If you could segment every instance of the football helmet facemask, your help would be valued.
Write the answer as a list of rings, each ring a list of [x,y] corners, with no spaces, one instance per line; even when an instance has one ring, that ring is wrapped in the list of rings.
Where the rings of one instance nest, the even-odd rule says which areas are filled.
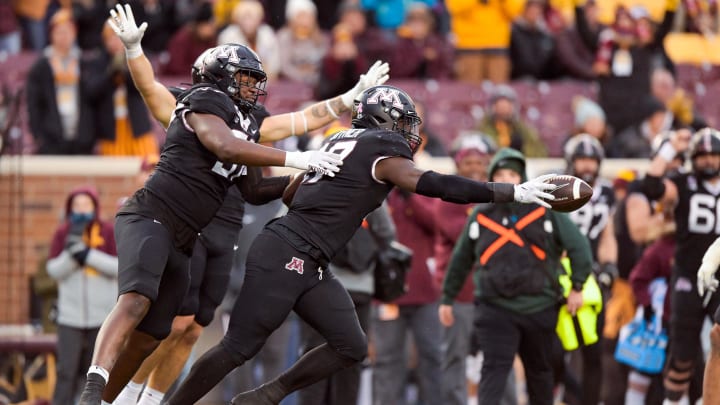
[[[249,111],[255,108],[258,98],[266,95],[265,87],[267,78],[259,58],[255,52],[246,46],[238,44],[220,45],[205,52],[199,67],[198,75],[194,73],[198,60],[193,67],[193,81],[195,85],[196,75],[199,83],[210,83],[215,85],[233,99],[239,107]]]

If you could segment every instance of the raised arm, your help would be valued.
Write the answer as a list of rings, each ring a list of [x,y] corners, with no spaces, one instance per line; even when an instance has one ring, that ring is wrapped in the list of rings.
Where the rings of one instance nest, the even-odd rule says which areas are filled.
[[[153,116],[157,120],[167,129],[176,103],[175,98],[165,86],[155,80],[155,76],[150,62],[143,52],[141,46],[141,41],[147,26],[146,22],[142,23],[140,27],[137,26],[131,8],[129,4],[122,5],[117,4],[115,9],[110,11],[111,17],[109,25],[124,44],[127,58],[127,64],[135,86],[140,93]]]
[[[260,128],[261,142],[275,141],[296,135],[301,135],[327,125],[345,113],[350,111],[354,100],[361,92],[370,87],[385,83],[388,79],[389,65],[380,61],[376,61],[365,74],[361,75],[356,85],[349,91],[339,96],[313,104],[303,110],[269,117],[264,120]]]

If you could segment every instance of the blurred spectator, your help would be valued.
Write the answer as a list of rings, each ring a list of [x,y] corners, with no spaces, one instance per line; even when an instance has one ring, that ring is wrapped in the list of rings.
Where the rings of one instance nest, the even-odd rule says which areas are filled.
[[[82,72],[88,77],[84,81],[88,98],[95,110],[96,136],[99,140],[98,150],[101,155],[115,155],[152,157],[158,154],[158,144],[152,129],[148,111],[127,70],[124,47],[119,38],[115,35],[110,27],[106,24],[102,37],[105,47],[92,59],[87,64],[87,69]]]
[[[366,15],[361,8],[357,5],[347,2],[340,10],[340,15],[339,22],[349,28],[353,36],[356,45],[359,49],[361,53],[369,63],[373,63],[377,60],[390,61],[393,54],[395,39],[394,34],[390,34],[374,26],[368,24]]]
[[[117,2],[110,0],[72,0],[72,10],[77,29],[77,39],[78,45],[83,51],[88,50],[96,50],[102,48],[102,31],[110,9]]]
[[[511,68],[511,75],[512,79],[530,78],[535,79],[548,79],[553,77],[553,58],[555,51],[555,41],[547,27],[543,16],[544,0],[527,0],[523,12],[512,24],[510,47]]]
[[[217,34],[212,12],[212,6],[208,3],[203,2],[199,5],[196,13],[191,22],[187,23],[177,32],[172,37],[168,45],[169,60],[162,67],[163,74],[185,76],[189,79],[190,73],[190,68],[200,54],[208,48],[213,47],[217,45]]]
[[[720,31],[719,9],[717,0],[684,0],[684,6],[686,20],[685,31],[699,33],[708,37],[714,37]]]
[[[404,78],[413,79],[449,79],[452,73],[453,52],[449,45],[436,31],[435,20],[431,10],[425,3],[415,2],[408,6],[405,22],[397,30],[398,36],[391,65],[393,69],[393,78],[398,79]]]
[[[657,26],[650,20],[647,11],[641,5],[628,9],[623,6],[618,7],[614,24],[602,32],[599,40],[594,68],[595,73],[600,76],[599,81],[600,86],[599,101],[607,115],[609,124],[613,131],[617,133],[643,119],[640,109],[627,107],[641,104],[650,91],[650,75],[655,68],[664,66],[670,68],[672,67],[663,48],[663,40],[671,28],[678,0],[667,0],[667,5],[664,19],[661,25]],[[579,28],[585,21],[581,17],[578,21],[578,28],[581,33],[589,30]],[[594,38],[585,38],[586,43]]]
[[[47,272],[59,283],[58,320],[58,349],[57,381],[53,398],[53,404],[74,404],[79,380],[84,380],[84,373],[90,364],[96,337],[103,321],[113,308],[117,294],[117,284],[118,262],[112,223],[101,220],[97,192],[91,188],[77,188],[68,195],[65,205],[65,217],[53,236],[47,264]]]
[[[503,83],[508,81],[511,71],[509,52],[512,20],[521,12],[524,0],[446,0],[445,4],[450,15],[451,29],[456,41],[455,45],[456,49],[455,70],[458,80],[477,83],[485,80],[489,80],[496,83]]]
[[[19,52],[22,47],[22,41],[19,22],[13,8],[12,4],[8,1],[0,1],[0,52],[6,52],[11,55]]]
[[[463,405],[467,403],[468,391],[468,382],[466,378],[466,357],[476,353],[478,348],[472,345],[474,284],[469,276],[457,296],[454,307],[455,322],[451,326],[443,328],[442,345],[442,378],[441,385],[443,405]],[[435,199],[433,210],[433,219],[435,224],[434,247],[434,255],[436,272],[432,275],[439,291],[455,245],[475,204],[457,204]],[[489,163],[495,148],[489,138],[479,132],[458,137],[454,143],[452,154],[458,175],[477,181],[487,181]]]
[[[37,147],[37,153],[42,154],[67,155],[74,154],[92,154],[96,139],[92,105],[85,96],[81,84],[81,52],[76,43],[76,29],[69,10],[59,10],[50,21],[50,44],[30,69],[26,85],[27,104],[29,119],[29,125]]]
[[[278,33],[278,39],[281,56],[280,75],[289,80],[306,84],[315,87],[318,83],[322,60],[329,50],[330,41],[327,35],[321,31],[317,24],[317,8],[310,0],[288,0],[286,8],[286,24]]]
[[[571,135],[586,133],[591,135],[597,139],[605,148],[609,140],[606,122],[606,117],[604,112],[597,103],[585,97],[579,96],[573,100],[572,106],[574,115],[574,130]]]
[[[487,112],[479,127],[480,131],[490,136],[499,147],[509,147],[521,151],[526,157],[547,157],[547,148],[539,138],[536,130],[521,120],[517,96],[514,90],[509,85],[497,85],[493,90],[490,96]]]
[[[667,112],[666,121],[671,122],[671,126],[675,129],[681,127],[691,126],[695,131],[701,129],[707,126],[705,121],[694,107],[692,99],[683,89],[676,87],[676,83],[674,78],[671,73],[667,70],[661,68],[653,70],[651,78],[651,94],[667,107]]]
[[[280,51],[277,37],[274,30],[268,25],[263,23],[264,15],[264,11],[261,3],[256,0],[244,0],[236,5],[232,13],[232,19],[229,25],[221,31],[218,37],[218,44],[236,43],[248,46],[256,52],[262,62],[264,70],[269,80],[273,80],[277,77],[280,66]]]
[[[344,5],[350,3],[357,3],[357,0],[312,0],[318,11],[317,18],[319,27],[323,30],[328,31],[332,29],[339,21],[340,12]]]
[[[40,51],[47,45],[47,33],[45,20],[50,0],[24,0],[20,1],[13,1],[15,10],[24,33],[26,43],[31,50]]]
[[[240,0],[214,0],[213,3],[213,9],[214,19],[216,24],[218,28],[223,28],[233,23],[234,15],[236,7],[244,1]],[[218,42],[222,44],[227,42]]]
[[[398,28],[404,23],[408,9],[411,3],[419,2],[424,3],[429,7],[434,7],[438,0],[417,0],[413,1],[395,0],[360,0],[360,4],[362,8],[371,12],[374,17],[375,24],[382,29],[389,30],[394,30]]]
[[[421,119],[423,120],[418,128],[422,140],[421,144],[415,153],[416,157],[423,155],[428,155],[432,157],[441,157],[448,156],[447,151],[442,141],[433,129],[428,126],[426,110],[425,105],[416,99],[415,104],[416,112]]]
[[[388,202],[397,233],[397,241],[409,247],[413,252],[412,265],[406,280],[408,289],[405,294],[392,303],[384,303],[379,306],[372,325],[376,352],[373,374],[373,404],[402,404],[408,378],[408,369],[405,355],[408,351],[407,333],[411,332],[417,350],[418,360],[417,374],[420,397],[425,404],[442,404],[438,387],[441,380],[441,353],[440,348],[442,329],[437,316],[437,303],[439,294],[432,277],[434,270],[431,260],[434,242],[434,223],[432,215],[433,200],[427,197],[402,191],[396,189],[391,192],[388,198]]]
[[[135,19],[138,25],[146,21],[148,26],[142,41],[143,50],[150,55],[158,55],[166,50],[168,42],[180,25],[176,18],[176,6],[174,0],[133,0],[128,3],[131,4]]]
[[[331,47],[327,55],[323,58],[320,76],[321,78],[315,88],[315,99],[320,100],[330,98],[337,94],[340,94],[352,88],[360,75],[364,73],[368,67],[368,61],[361,55],[353,37],[349,27],[343,23],[339,23],[333,30],[333,37]]]
[[[555,34],[556,49],[555,50],[556,61],[561,74],[567,75],[573,78],[587,80],[591,80],[596,77],[593,67],[595,57],[594,53],[595,45],[589,46],[584,42],[582,37],[578,31],[577,25],[572,25],[561,30]],[[598,20],[598,6],[594,0],[589,0],[586,4],[584,8],[576,7],[576,13],[583,13],[582,17],[585,21],[586,25],[586,29],[590,31],[589,36],[597,38],[601,27]],[[596,39],[593,44],[597,43]]]
[[[643,120],[639,123],[626,128],[626,129],[615,135],[609,144],[608,152],[608,156],[614,158],[649,158],[651,155],[651,146],[654,139],[658,136],[671,129],[671,123],[667,119],[667,109],[660,101],[650,95],[638,108],[643,114]]]
[[[478,404],[500,404],[512,369],[515,356],[519,356],[524,365],[530,404],[553,404],[553,375],[551,355],[558,315],[559,284],[557,280],[561,270],[560,257],[565,250],[572,263],[572,288],[567,298],[567,308],[573,315],[582,304],[582,287],[592,268],[590,245],[567,216],[535,205],[507,204],[478,204],[470,214],[455,247],[444,278],[439,316],[444,326],[454,325],[454,302],[471,272],[476,286],[474,319],[475,333],[483,356],[478,400]],[[519,183],[527,180],[525,159],[519,151],[504,147],[497,152],[490,163],[489,181]]]

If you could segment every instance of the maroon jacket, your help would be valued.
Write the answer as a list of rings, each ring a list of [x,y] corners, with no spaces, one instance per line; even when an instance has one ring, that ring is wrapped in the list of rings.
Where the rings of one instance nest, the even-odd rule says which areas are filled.
[[[394,302],[400,305],[418,305],[434,303],[439,299],[439,290],[434,282],[433,275],[427,264],[428,258],[433,257],[434,235],[434,224],[432,212],[433,199],[415,194],[406,194],[395,189],[390,194],[388,198],[388,204],[396,229],[397,241],[411,248],[413,252],[411,269],[407,276],[408,292]]]
[[[670,288],[671,272],[676,243],[674,234],[669,234],[662,237],[646,248],[641,259],[636,264],[632,270],[630,276],[630,282],[638,304],[647,307],[651,304],[651,297],[649,291],[649,285],[654,279],[662,277],[666,279],[668,283],[668,290],[666,294],[664,302],[663,321],[668,323],[670,319]]]
[[[190,68],[198,57],[207,49],[216,46],[217,39],[213,38],[208,41],[202,41],[196,38],[190,25],[186,25],[173,35],[168,44],[168,50],[169,60],[163,66],[162,73],[167,75],[190,76]]]
[[[410,38],[399,38],[395,45],[391,63],[392,69],[392,75],[394,79],[447,79],[451,77],[453,66],[453,50],[448,43],[438,36],[432,35],[422,40],[417,40]],[[431,49],[435,54],[434,59],[426,59],[425,55],[426,49]]]
[[[70,192],[66,200],[65,213],[65,219],[56,230],[51,243],[49,254],[49,259],[55,258],[61,254],[65,247],[65,243],[68,233],[70,225],[69,220],[69,215],[71,211],[71,204],[73,197],[79,194],[88,194],[93,200],[95,208],[95,219],[87,225],[86,232],[90,238],[88,246],[114,256],[117,255],[115,239],[114,238],[114,228],[112,224],[108,222],[100,220],[100,210],[97,192],[93,187],[79,187]],[[102,245],[95,245],[95,241],[92,236],[94,228],[99,228],[99,234]]]
[[[447,266],[451,258],[456,241],[461,234],[468,220],[468,216],[472,211],[474,204],[457,204],[435,199],[433,209],[433,218],[435,226],[435,232],[434,253],[436,268],[434,279],[437,288],[441,289]],[[474,298],[474,286],[473,277],[467,277],[464,285],[455,299],[456,302],[467,303],[472,303]]]

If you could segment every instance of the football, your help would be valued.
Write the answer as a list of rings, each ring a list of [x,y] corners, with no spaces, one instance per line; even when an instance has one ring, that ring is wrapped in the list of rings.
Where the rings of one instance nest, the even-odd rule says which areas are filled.
[[[551,206],[553,210],[561,212],[570,212],[578,209],[588,202],[592,196],[593,190],[591,186],[581,179],[570,175],[557,175],[544,181],[557,186],[557,188],[549,193],[555,196],[555,200],[547,201]]]

